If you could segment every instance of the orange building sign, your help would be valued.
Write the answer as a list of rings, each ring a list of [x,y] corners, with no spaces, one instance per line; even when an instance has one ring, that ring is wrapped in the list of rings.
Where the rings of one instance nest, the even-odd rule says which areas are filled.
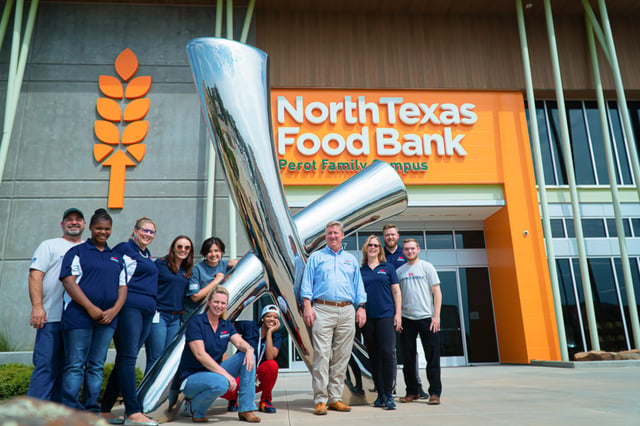
[[[150,108],[150,100],[144,97],[151,88],[151,76],[139,76],[132,79],[138,70],[139,63],[134,53],[128,48],[120,53],[115,62],[115,69],[122,82],[116,77],[105,75],[99,76],[99,88],[105,97],[98,98],[96,104],[97,113],[103,119],[94,121],[94,133],[100,142],[94,145],[94,159],[105,167],[110,167],[110,174],[108,204],[108,208],[123,208],[124,200],[126,172],[126,167],[134,167],[144,158],[146,151],[146,145],[141,143],[147,134],[149,127],[149,122],[144,119]],[[123,98],[127,100],[126,104],[122,103]],[[122,149],[117,148],[122,144]]]
[[[402,177],[406,185],[478,183],[496,183],[498,166],[495,140],[500,139],[499,115],[520,113],[522,108],[506,110],[502,101],[504,94],[499,92],[475,92],[396,90],[353,90],[273,89],[272,94],[272,112],[276,147],[284,185],[336,185],[364,168],[376,159],[390,163]]]

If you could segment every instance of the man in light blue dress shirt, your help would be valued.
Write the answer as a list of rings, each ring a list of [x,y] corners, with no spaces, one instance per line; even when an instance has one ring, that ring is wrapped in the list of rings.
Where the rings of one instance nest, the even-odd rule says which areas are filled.
[[[304,307],[304,323],[311,328],[314,352],[312,374],[312,383],[315,407],[314,414],[319,415],[327,414],[327,408],[344,413],[352,409],[341,401],[346,373],[355,334],[355,322],[361,329],[366,321],[366,294],[360,272],[359,264],[355,257],[342,249],[344,234],[342,222],[332,221],[325,226],[326,247],[312,254],[306,266],[300,292]]]

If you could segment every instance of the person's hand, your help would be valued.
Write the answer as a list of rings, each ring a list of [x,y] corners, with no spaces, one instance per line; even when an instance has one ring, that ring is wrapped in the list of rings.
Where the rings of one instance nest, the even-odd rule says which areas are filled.
[[[439,331],[440,329],[440,317],[433,316],[431,320],[430,330],[435,333]]]
[[[47,320],[46,316],[46,312],[41,304],[40,306],[34,306],[31,313],[30,324],[33,328],[38,329],[43,328]]]
[[[309,304],[305,304],[303,314],[303,318],[304,322],[308,327],[312,327],[315,320],[315,314],[311,305]]]
[[[101,321],[103,318],[103,311],[99,308],[94,305],[87,312],[91,318],[93,320],[97,321]]]
[[[115,318],[117,315],[114,308],[111,308],[104,311],[103,312],[102,318],[100,321],[101,324],[106,325],[110,324]]]
[[[365,327],[364,326],[366,322],[366,311],[363,307],[359,307],[356,311],[356,320],[359,328]]]
[[[276,317],[274,324],[271,326],[267,328],[267,333],[273,333],[277,331],[280,328],[281,324],[278,317],[277,319]]]
[[[238,260],[236,259],[233,259],[229,260],[227,264],[229,268],[233,268],[238,262]]]
[[[234,391],[235,391],[237,386],[237,382],[235,378],[228,374],[227,373],[226,377],[229,383],[229,385],[228,390],[233,392]]]
[[[254,348],[249,348],[245,353],[245,357],[243,363],[246,367],[247,371],[252,371],[255,366],[255,355],[253,349]]]
[[[397,332],[401,332],[402,330],[402,320],[400,315],[396,315],[395,317],[394,315],[394,325],[395,329]]]

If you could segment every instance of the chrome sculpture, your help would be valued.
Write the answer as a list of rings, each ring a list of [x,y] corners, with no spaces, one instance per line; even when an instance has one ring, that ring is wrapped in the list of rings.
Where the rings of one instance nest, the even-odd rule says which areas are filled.
[[[246,254],[221,282],[230,292],[228,308],[230,318],[237,316],[243,308],[267,292],[281,308],[283,322],[298,351],[309,369],[312,365],[312,347],[310,331],[304,324],[296,294],[308,255],[324,245],[324,225],[331,220],[343,221],[346,234],[404,211],[407,204],[406,190],[398,174],[388,164],[378,161],[320,198],[292,218],[283,192],[272,133],[268,79],[268,59],[264,52],[243,44],[223,39],[199,38],[187,43],[187,51],[194,79],[210,134],[226,175],[232,196],[254,250]],[[145,378],[137,393],[144,412],[156,415],[169,395],[170,383],[175,375],[184,345],[184,326]],[[345,402],[352,403],[364,402],[369,396],[365,393],[372,387],[366,350],[356,342],[348,376],[353,378],[345,389]],[[355,386],[353,379],[361,384],[363,377],[368,385]]]

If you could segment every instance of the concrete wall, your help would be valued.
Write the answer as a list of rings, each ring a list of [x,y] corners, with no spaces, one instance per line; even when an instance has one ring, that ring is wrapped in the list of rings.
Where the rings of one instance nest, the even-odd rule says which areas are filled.
[[[122,50],[129,47],[136,55],[140,64],[137,75],[150,75],[153,81],[150,92],[146,96],[152,102],[147,118],[151,127],[143,142],[147,147],[146,155],[137,167],[127,168],[124,209],[110,211],[114,219],[112,235],[109,242],[112,246],[128,238],[136,218],[147,215],[157,221],[158,233],[150,248],[155,257],[165,255],[172,240],[178,233],[192,236],[197,250],[205,236],[203,232],[208,143],[205,127],[187,61],[185,43],[193,37],[214,35],[215,11],[214,7],[140,6],[43,3],[39,9],[6,166],[0,188],[0,332],[8,336],[12,346],[24,350],[31,350],[35,333],[29,326],[30,308],[27,287],[28,266],[33,251],[41,240],[60,235],[61,211],[71,206],[82,208],[88,221],[94,210],[107,205],[109,170],[94,160],[93,147],[98,141],[93,132],[94,121],[99,118],[96,109],[96,99],[102,96],[97,83],[100,75],[115,75],[114,61]],[[228,243],[229,239],[227,186],[218,164],[217,170],[214,233]],[[4,113],[11,35],[10,27],[0,54],[0,112]],[[235,10],[234,27],[237,39],[241,30],[244,11]],[[249,249],[239,223],[239,256]]]

